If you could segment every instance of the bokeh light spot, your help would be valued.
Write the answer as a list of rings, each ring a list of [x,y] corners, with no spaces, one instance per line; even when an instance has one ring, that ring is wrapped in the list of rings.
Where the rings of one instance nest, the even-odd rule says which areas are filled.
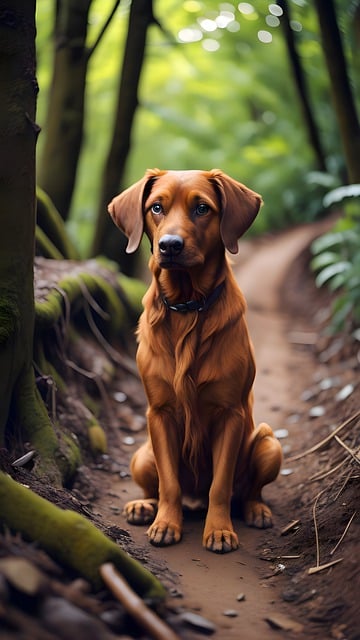
[[[205,50],[209,52],[213,52],[217,51],[220,47],[220,43],[217,40],[208,38],[203,40],[202,45],[202,46]]]
[[[283,10],[279,5],[275,4],[270,4],[268,8],[269,9],[269,13],[273,15],[278,17],[282,15],[283,15]]]
[[[253,6],[249,3],[245,2],[240,2],[238,5],[238,9],[240,12],[241,13],[245,15],[249,15],[255,12],[255,10]]]
[[[267,43],[272,43],[272,35],[269,31],[265,30],[259,30],[257,35],[260,42],[268,44]]]
[[[269,15],[265,17],[266,24],[270,27],[277,27],[280,25],[280,21],[279,18],[273,15]]]
[[[179,31],[178,36],[179,41],[183,43],[189,43],[196,42],[202,40],[203,36],[201,30],[193,27],[192,28],[188,27],[190,28],[185,28]]]

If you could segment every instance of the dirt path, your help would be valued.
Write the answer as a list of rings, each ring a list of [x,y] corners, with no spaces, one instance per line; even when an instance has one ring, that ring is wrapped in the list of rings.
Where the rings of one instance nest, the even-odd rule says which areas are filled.
[[[185,516],[183,541],[177,546],[166,548],[155,548],[147,543],[144,528],[130,527],[131,536],[138,545],[146,545],[146,553],[156,561],[165,560],[170,569],[179,575],[179,589],[184,597],[174,600],[174,604],[204,616],[217,627],[213,637],[223,640],[234,638],[269,640],[280,636],[265,619],[284,614],[291,617],[292,611],[284,602],[278,584],[273,580],[263,556],[271,536],[278,536],[281,528],[297,515],[288,512],[283,500],[288,480],[284,470],[275,484],[265,489],[265,497],[272,506],[275,518],[274,530],[268,531],[249,530],[240,520],[234,520],[241,544],[239,551],[221,556],[207,552],[201,545],[203,514]],[[261,251],[256,250],[257,242],[245,242],[239,256],[233,267],[248,303],[248,322],[255,349],[257,364],[257,375],[255,389],[255,421],[267,420],[276,431],[286,426],[290,434],[284,442],[286,450],[292,447],[291,425],[288,419],[297,403],[307,375],[313,364],[305,352],[294,352],[287,338],[287,317],[279,305],[279,292],[286,284],[286,276],[293,261],[309,243],[317,231],[314,226],[304,227],[261,241]],[[112,485],[113,498],[108,505],[110,509],[138,496],[138,490],[130,480],[121,480]],[[122,516],[111,513],[112,522],[123,528],[127,526]],[[198,638],[200,633],[189,629],[186,638]],[[107,512],[107,505],[102,504],[103,513]],[[301,369],[301,380],[297,374]]]

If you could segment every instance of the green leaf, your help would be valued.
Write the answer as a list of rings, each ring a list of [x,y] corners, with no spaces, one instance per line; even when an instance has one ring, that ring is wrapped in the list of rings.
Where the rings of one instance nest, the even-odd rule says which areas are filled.
[[[320,288],[322,286],[329,280],[338,274],[343,273],[351,269],[351,263],[347,261],[342,261],[337,263],[329,265],[321,271],[316,278],[316,286]]]
[[[313,271],[317,271],[322,268],[339,261],[339,257],[337,253],[328,251],[317,254],[312,260],[310,264]]]
[[[314,255],[316,255],[330,248],[341,244],[343,240],[342,233],[338,232],[330,232],[318,238],[312,243],[311,248]]]
[[[323,202],[324,206],[328,207],[337,202],[341,202],[343,200],[348,197],[360,197],[360,184],[353,184],[340,187],[331,191],[324,197]]]

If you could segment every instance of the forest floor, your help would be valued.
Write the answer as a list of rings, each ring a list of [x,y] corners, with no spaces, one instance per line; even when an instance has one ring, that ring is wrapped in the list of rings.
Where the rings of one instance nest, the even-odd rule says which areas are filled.
[[[358,512],[359,442],[360,350],[346,335],[329,338],[324,333],[329,307],[329,296],[315,289],[308,267],[310,243],[327,222],[243,242],[233,267],[248,304],[247,319],[256,354],[255,422],[268,421],[283,444],[284,462],[278,479],[263,492],[273,511],[274,527],[265,531],[247,528],[240,519],[233,519],[240,541],[239,551],[223,555],[212,554],[201,547],[204,513],[185,512],[183,538],[180,544],[165,548],[152,547],[147,541],[144,528],[128,526],[122,514],[123,503],[141,495],[129,476],[130,456],[145,438],[145,400],[139,379],[120,367],[117,378],[112,382],[102,424],[108,430],[109,454],[84,461],[72,489],[59,491],[29,481],[30,474],[24,479],[37,491],[54,502],[86,513],[106,532],[157,575],[169,590],[165,618],[182,639],[195,640],[209,634],[216,639],[272,640],[278,638],[355,640],[360,638],[358,609],[359,587],[359,516]],[[27,634],[19,623],[0,631],[0,638],[69,638],[60,616],[56,629],[45,621]],[[117,627],[115,617],[107,628],[111,638],[147,637],[122,617]],[[20,553],[21,543],[10,536],[0,546],[0,555]],[[76,418],[64,402],[62,419],[76,427]],[[2,610],[0,592],[0,622],[7,617]],[[81,630],[76,630],[70,637],[82,638]],[[110,623],[111,615],[100,618]]]

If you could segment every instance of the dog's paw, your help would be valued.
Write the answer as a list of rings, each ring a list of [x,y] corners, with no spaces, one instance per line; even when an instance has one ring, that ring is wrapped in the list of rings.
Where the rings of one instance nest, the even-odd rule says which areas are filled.
[[[182,534],[181,527],[176,524],[171,523],[166,521],[155,521],[148,530],[147,533],[150,542],[155,546],[166,546],[178,543],[181,539]]]
[[[252,500],[245,503],[244,514],[244,518],[247,525],[252,527],[261,528],[269,528],[273,526],[272,517],[272,513],[269,507],[260,501]]]
[[[125,516],[128,523],[135,525],[145,525],[153,522],[157,512],[157,508],[158,502],[156,499],[145,499],[139,500],[139,499],[128,502],[125,506],[123,513]]]
[[[206,549],[215,553],[227,553],[238,549],[239,545],[238,538],[235,532],[228,530],[220,530],[213,530],[209,535],[204,536],[203,545]]]

